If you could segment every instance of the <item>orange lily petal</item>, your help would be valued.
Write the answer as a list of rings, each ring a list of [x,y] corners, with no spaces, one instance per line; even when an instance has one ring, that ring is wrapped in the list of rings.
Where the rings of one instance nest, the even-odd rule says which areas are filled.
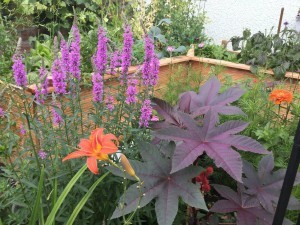
[[[110,154],[114,153],[118,151],[118,147],[112,142],[105,142],[107,143],[103,144],[103,146],[101,150],[101,153]]]
[[[91,136],[99,137],[97,136],[101,137],[103,134],[104,128],[97,128],[91,132]]]
[[[87,160],[87,165],[90,171],[95,174],[99,174],[98,166],[97,163],[97,159],[94,157],[88,157]]]
[[[119,143],[118,139],[115,135],[111,134],[108,134],[104,135],[104,136],[102,140],[102,142],[104,142],[114,140],[116,141],[116,144],[118,147]]]
[[[63,159],[62,161],[64,161],[75,158],[79,158],[85,156],[89,156],[91,155],[86,153],[88,152],[82,151],[78,150],[80,151],[76,151],[71,153],[64,158]]]
[[[90,140],[86,139],[81,139],[79,144],[78,145],[80,148],[80,150],[88,153],[90,152],[91,154],[92,150],[92,145]]]
[[[92,148],[95,149],[97,149],[97,145],[100,144],[101,146],[101,141],[103,134],[103,130],[105,129],[101,128],[99,128],[95,129],[95,130],[91,132],[90,139],[92,144]]]

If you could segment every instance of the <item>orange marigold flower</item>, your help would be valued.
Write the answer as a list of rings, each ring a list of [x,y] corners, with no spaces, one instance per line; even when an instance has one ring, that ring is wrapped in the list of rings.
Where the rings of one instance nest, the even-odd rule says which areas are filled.
[[[87,165],[89,169],[92,173],[97,174],[99,173],[97,164],[97,160],[108,160],[108,154],[116,153],[118,149],[117,144],[118,146],[118,139],[112,134],[104,134],[104,129],[102,128],[97,128],[91,132],[89,139],[81,139],[79,144],[77,145],[81,148],[76,151],[71,153],[64,158],[63,161],[75,158],[84,157],[84,156],[88,157],[87,160]]]
[[[282,103],[283,102],[291,103],[293,98],[293,94],[290,92],[286,90],[278,89],[276,90],[274,90],[270,93],[269,98],[272,101],[276,104],[278,104],[278,105]]]

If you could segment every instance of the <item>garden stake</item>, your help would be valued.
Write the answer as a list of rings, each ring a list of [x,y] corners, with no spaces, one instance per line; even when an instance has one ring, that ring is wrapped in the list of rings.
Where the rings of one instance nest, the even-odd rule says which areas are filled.
[[[294,143],[291,154],[286,173],[281,191],[278,203],[274,217],[272,225],[282,225],[289,200],[298,169],[300,161],[300,121],[299,121],[297,129],[294,140]],[[298,225],[300,225],[300,213],[297,224]]]
[[[279,34],[281,30],[282,19],[283,17],[284,12],[284,8],[282,6],[281,10],[279,22],[278,27],[277,34]]]

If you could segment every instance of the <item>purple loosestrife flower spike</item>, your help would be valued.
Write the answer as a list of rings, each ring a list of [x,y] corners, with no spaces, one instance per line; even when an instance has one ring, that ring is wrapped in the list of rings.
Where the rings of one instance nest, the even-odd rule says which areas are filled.
[[[36,87],[35,92],[35,97],[37,102],[41,104],[44,104],[44,101],[48,92],[47,87],[48,89],[48,83],[47,70],[42,66],[39,71],[40,84],[40,88],[39,86]]]
[[[41,149],[38,153],[38,155],[42,160],[46,159],[47,155],[47,153],[42,150]]]
[[[14,54],[12,60],[13,60],[13,64],[12,68],[15,81],[18,86],[26,86],[27,84],[27,79],[26,75],[25,66],[22,61],[23,59],[23,58],[19,53],[15,53],[17,54]]]
[[[113,111],[114,109],[114,100],[113,96],[109,95],[111,96],[109,96],[105,99],[105,103],[109,111]]]
[[[103,101],[103,96],[104,90],[103,86],[104,86],[103,82],[103,78],[101,74],[97,72],[94,72],[92,76],[93,90],[93,99],[95,102],[99,102],[99,103]]]
[[[40,104],[44,104],[44,102],[43,95],[42,95],[40,90],[38,86],[38,84],[35,88],[35,98],[36,102]]]
[[[81,72],[80,69],[80,35],[79,30],[76,24],[73,24],[72,28],[71,29],[73,38],[70,47],[69,62],[69,66],[70,74],[79,81]]]
[[[3,108],[0,107],[0,118],[3,118],[5,115],[5,110],[4,112]]]
[[[124,37],[123,44],[122,58],[121,69],[121,83],[123,83],[126,75],[128,73],[128,69],[131,64],[132,51],[133,41],[133,34],[132,34],[130,26],[125,26],[125,31],[123,37]]]
[[[149,125],[149,121],[151,120],[152,112],[151,101],[148,99],[146,99],[143,104],[141,110],[141,115],[139,121],[139,127],[148,127]]]
[[[54,125],[60,125],[63,121],[63,119],[60,115],[55,109],[53,106],[52,111],[52,121]]]
[[[99,27],[98,32],[98,40],[97,49],[96,53],[93,58],[94,62],[94,66],[96,70],[96,72],[101,74],[102,75],[105,73],[107,60],[107,42],[108,40],[106,36],[106,33],[103,27]]]
[[[61,36],[61,40],[60,44],[61,54],[62,68],[67,76],[68,76],[70,72],[69,57],[70,52],[69,54],[69,48],[67,43],[63,37],[64,36],[60,35]]]
[[[128,86],[127,88],[126,95],[127,96],[125,102],[128,104],[132,103],[136,103],[137,101],[137,96],[136,98],[137,92],[137,87],[136,87],[138,83],[138,80],[133,78],[129,78],[127,82]]]
[[[151,82],[152,67],[152,62],[153,58],[155,55],[153,42],[151,38],[147,36],[145,36],[144,41],[145,54],[143,66],[142,71],[142,75],[143,83],[145,86],[149,86]]]
[[[158,80],[159,68],[160,62],[157,56],[155,55],[152,59],[152,65],[151,63],[152,70],[150,74],[151,75],[150,78],[151,76],[150,82],[150,86],[154,86],[156,85]]]
[[[116,74],[115,70],[116,68],[121,66],[121,53],[118,51],[116,51],[111,54],[110,65],[110,71],[112,75],[115,75]]]
[[[60,94],[65,94],[66,92],[66,76],[65,72],[62,68],[60,59],[56,58],[53,63],[52,66],[51,70],[53,82],[53,85],[55,93]]]

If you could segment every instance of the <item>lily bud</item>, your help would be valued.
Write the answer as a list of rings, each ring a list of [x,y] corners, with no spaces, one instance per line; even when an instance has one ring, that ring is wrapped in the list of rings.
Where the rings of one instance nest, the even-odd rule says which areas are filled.
[[[135,172],[126,156],[123,154],[121,154],[120,159],[121,159],[121,163],[124,169],[130,176],[135,177],[136,177],[136,176]]]

